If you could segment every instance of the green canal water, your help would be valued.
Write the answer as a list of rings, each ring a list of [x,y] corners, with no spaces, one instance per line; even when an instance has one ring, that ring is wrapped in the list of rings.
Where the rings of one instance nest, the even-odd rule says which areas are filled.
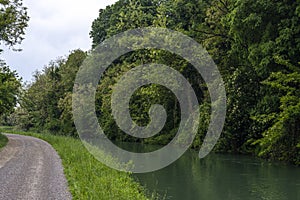
[[[300,200],[300,167],[291,166],[280,163],[272,163],[251,157],[238,155],[210,154],[206,158],[199,160],[197,152],[189,149],[179,160],[167,167],[158,171],[144,174],[134,174],[134,178],[146,188],[148,194],[157,193],[160,199],[175,200]]]

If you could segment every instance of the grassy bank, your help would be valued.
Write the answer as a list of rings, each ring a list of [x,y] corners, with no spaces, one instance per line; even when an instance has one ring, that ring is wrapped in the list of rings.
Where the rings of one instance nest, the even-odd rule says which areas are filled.
[[[8,140],[6,136],[1,134],[0,132],[0,150],[7,144]]]
[[[116,199],[132,200],[136,199],[139,200],[148,199],[144,194],[144,189],[137,183],[133,179],[130,174],[114,170],[107,167],[98,161],[85,149],[80,140],[68,137],[49,135],[51,134],[41,134],[17,131],[9,127],[0,127],[0,132],[13,133],[37,137],[50,143],[60,156],[62,160],[66,177],[68,181],[70,192],[72,193],[73,199],[105,200]]]

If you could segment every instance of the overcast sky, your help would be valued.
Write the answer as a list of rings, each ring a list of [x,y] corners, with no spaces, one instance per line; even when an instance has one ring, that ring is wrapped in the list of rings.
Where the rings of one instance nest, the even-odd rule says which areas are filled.
[[[108,5],[112,4],[118,0],[88,0],[84,1],[72,0],[23,0],[24,5],[28,8],[28,12],[30,17],[29,26],[26,30],[25,39],[20,46],[24,51],[16,52],[4,48],[4,52],[1,56],[12,69],[17,71],[20,76],[23,77],[23,81],[31,81],[34,71],[40,70],[51,61],[61,56],[68,55],[70,51],[76,49],[89,50],[91,46],[91,39],[89,38],[89,34],[93,20],[97,18],[99,13],[99,8],[104,8]]]

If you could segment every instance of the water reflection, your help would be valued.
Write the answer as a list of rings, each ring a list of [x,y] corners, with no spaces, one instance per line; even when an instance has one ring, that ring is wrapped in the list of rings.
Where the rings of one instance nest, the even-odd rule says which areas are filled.
[[[157,192],[161,198],[165,195],[165,199],[180,200],[221,200],[257,200],[295,200],[300,199],[300,168],[276,163],[269,163],[252,157],[236,155],[211,154],[202,160],[199,159],[197,152],[190,150],[183,155],[180,159],[168,167],[158,171],[144,174],[135,174],[134,177],[146,187],[149,193]],[[129,144],[136,153],[142,149],[145,153],[145,146]],[[153,149],[153,147],[149,147],[147,148]]]

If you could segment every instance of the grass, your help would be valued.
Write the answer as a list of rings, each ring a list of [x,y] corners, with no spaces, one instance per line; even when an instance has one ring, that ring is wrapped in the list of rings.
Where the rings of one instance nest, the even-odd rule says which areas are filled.
[[[116,200],[120,199],[129,200],[139,200],[148,199],[145,195],[145,189],[136,182],[133,179],[129,173],[121,172],[109,168],[98,161],[86,150],[80,140],[68,137],[58,136],[47,134],[41,134],[17,131],[8,127],[0,127],[0,132],[11,133],[31,136],[39,138],[44,140],[51,144],[61,157],[64,168],[64,172],[67,179],[70,191],[74,199],[78,199],[82,200],[86,199],[91,200],[109,200],[113,199]]]
[[[8,140],[8,138],[4,135],[0,133],[0,150],[7,144]]]

